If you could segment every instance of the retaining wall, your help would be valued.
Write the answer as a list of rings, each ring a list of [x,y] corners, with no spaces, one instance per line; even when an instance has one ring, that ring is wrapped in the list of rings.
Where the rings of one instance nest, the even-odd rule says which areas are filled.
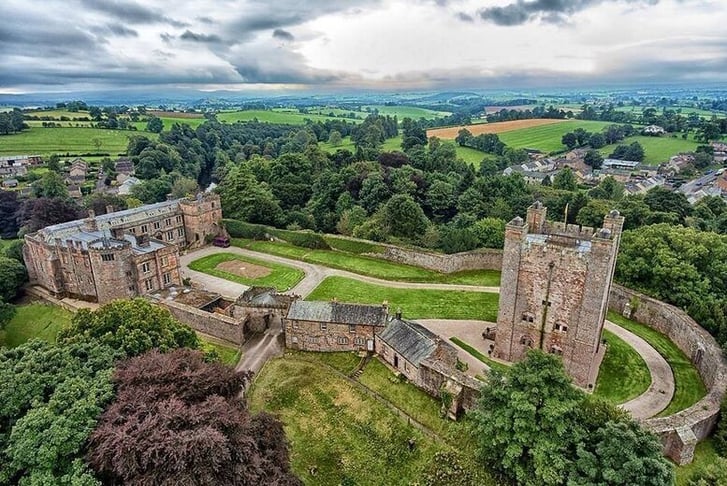
[[[727,364],[721,348],[712,336],[683,311],[675,307],[614,283],[611,290],[609,308],[621,314],[628,302],[637,302],[636,308],[632,313],[632,319],[644,324],[668,336],[693,363],[708,389],[707,395],[701,400],[687,409],[670,416],[647,419],[641,423],[659,435],[664,445],[664,454],[679,464],[686,464],[692,461],[696,443],[708,437],[718,420],[720,404],[727,388]]]
[[[482,249],[452,254],[444,254],[400,248],[386,245],[383,253],[371,253],[365,255],[399,263],[422,267],[427,269],[444,273],[451,273],[468,270],[477,270],[484,269],[501,271],[503,250],[495,249]]]
[[[213,313],[201,310],[194,307],[170,301],[153,299],[153,301],[167,308],[174,317],[181,322],[188,325],[194,329],[203,333],[240,345],[244,342],[244,337],[243,324],[239,320],[217,313]]]

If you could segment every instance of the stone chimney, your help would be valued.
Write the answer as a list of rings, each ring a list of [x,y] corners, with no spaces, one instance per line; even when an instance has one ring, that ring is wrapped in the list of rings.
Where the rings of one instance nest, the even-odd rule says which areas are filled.
[[[88,213],[88,217],[84,220],[85,226],[88,231],[96,231],[98,230],[97,221],[96,223],[95,213],[93,210],[89,210]]]
[[[395,313],[396,319],[401,320],[402,318],[402,312],[400,306]]]
[[[137,246],[142,247],[148,247],[150,246],[150,242],[149,235],[147,234],[143,234],[139,235],[136,235],[136,242]]]
[[[109,214],[114,212],[114,208],[113,205],[106,205],[105,210],[106,210],[106,214]]]

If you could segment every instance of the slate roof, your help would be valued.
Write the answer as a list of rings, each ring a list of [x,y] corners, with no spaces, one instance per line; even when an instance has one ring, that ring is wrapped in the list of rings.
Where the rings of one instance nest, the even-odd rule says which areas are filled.
[[[384,330],[377,334],[377,337],[383,341],[408,361],[418,367],[421,362],[431,356],[436,350],[438,345],[442,343],[439,337],[416,322],[394,318],[389,323]]]
[[[256,307],[273,307],[271,308],[284,307],[286,304],[287,296],[282,296],[278,295],[276,289],[271,287],[257,287],[253,286],[242,293],[238,299],[238,304],[243,304]]]
[[[388,313],[386,308],[381,305],[374,305],[352,304],[333,302],[307,301],[296,300],[290,307],[286,318],[296,320],[355,325],[385,326]]]

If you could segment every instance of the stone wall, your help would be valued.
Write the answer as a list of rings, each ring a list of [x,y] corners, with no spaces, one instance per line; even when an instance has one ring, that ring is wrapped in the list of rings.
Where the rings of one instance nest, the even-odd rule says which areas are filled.
[[[349,324],[326,323],[323,330],[320,322],[297,320],[285,318],[283,322],[285,333],[286,347],[305,351],[326,352],[362,351],[373,350],[374,342],[374,326],[366,325],[355,325],[353,333]]]
[[[152,301],[167,308],[174,317],[181,322],[200,332],[219,338],[234,344],[241,345],[245,339],[242,322],[235,319],[218,313],[214,313],[201,310],[194,307],[166,300],[153,299]]]
[[[419,366],[419,386],[436,398],[440,398],[440,390],[444,389],[453,394],[453,401],[450,409],[450,417],[455,418],[463,411],[469,411],[475,408],[480,395],[481,382],[438,360],[426,359]]]
[[[417,266],[444,273],[452,273],[461,271],[486,269],[500,271],[502,264],[502,250],[496,249],[480,249],[472,251],[453,254],[444,254],[400,248],[386,245],[383,253],[371,253],[366,255],[372,257],[405,264]]]
[[[718,419],[720,403],[727,387],[727,362],[720,347],[712,336],[683,311],[675,307],[618,285],[612,285],[609,304],[611,310],[622,313],[627,303],[637,302],[632,318],[668,336],[685,354],[695,366],[708,389],[708,394],[701,400],[689,408],[671,416],[653,418],[643,421],[644,425],[660,436],[665,448],[664,454],[681,464],[691,463],[696,443],[706,438],[712,431]]]

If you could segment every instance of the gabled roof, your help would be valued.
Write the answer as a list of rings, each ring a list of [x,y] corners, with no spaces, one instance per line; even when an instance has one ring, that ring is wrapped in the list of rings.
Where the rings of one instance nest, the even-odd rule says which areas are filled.
[[[416,322],[394,318],[388,324],[384,330],[377,334],[378,337],[408,361],[418,367],[421,362],[433,355],[436,351],[439,345],[449,343],[443,343],[439,337]]]
[[[307,301],[298,300],[292,303],[288,312],[287,319],[296,320],[355,325],[367,325],[385,327],[387,316],[387,308],[381,305],[371,305],[340,303],[336,302]]]

